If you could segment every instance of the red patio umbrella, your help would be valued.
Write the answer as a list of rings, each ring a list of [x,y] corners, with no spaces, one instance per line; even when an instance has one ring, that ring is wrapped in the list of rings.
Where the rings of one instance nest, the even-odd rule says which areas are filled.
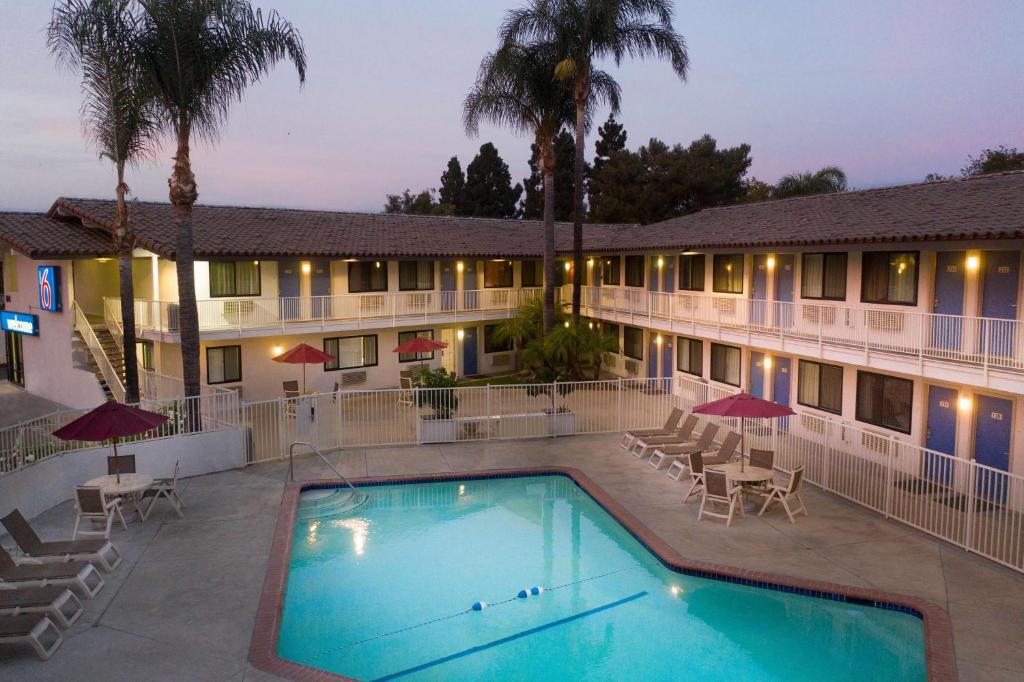
[[[448,348],[448,343],[436,341],[423,337],[416,337],[394,348],[392,352],[401,353],[425,353]]]
[[[743,460],[745,437],[745,419],[750,418],[772,418],[791,415],[796,413],[787,406],[759,398],[744,392],[740,392],[718,400],[698,406],[693,409],[693,413],[730,417],[737,417],[741,419],[741,470],[743,470]]]
[[[289,350],[271,359],[277,362],[296,364],[303,364],[303,392],[305,392],[306,381],[305,372],[305,364],[320,364],[335,360],[334,356],[311,346],[305,343],[300,344]]]
[[[169,418],[165,415],[130,406],[111,400],[53,432],[55,436],[63,440],[94,441],[102,441],[111,440],[113,445],[115,472],[119,483],[119,463],[117,447],[118,438],[144,433],[165,423]]]

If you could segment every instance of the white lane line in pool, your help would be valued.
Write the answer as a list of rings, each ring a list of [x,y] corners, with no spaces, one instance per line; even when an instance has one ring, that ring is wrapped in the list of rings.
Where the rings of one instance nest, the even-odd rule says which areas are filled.
[[[464,615],[473,613],[475,609],[471,607],[461,611],[427,621],[344,644],[315,654],[312,658],[319,658],[329,654],[335,653],[344,649],[402,633],[455,618]],[[593,576],[550,587],[544,587],[543,591],[548,592],[606,577],[631,570],[639,570],[641,566],[629,566]],[[521,600],[517,595],[510,598],[496,602],[487,602],[487,609]]]

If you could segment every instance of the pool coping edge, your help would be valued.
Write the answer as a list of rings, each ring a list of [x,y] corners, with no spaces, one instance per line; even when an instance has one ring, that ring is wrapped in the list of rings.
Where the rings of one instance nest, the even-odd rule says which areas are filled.
[[[689,559],[683,556],[644,524],[631,512],[582,471],[572,467],[543,466],[536,467],[352,478],[352,484],[362,486],[551,475],[561,475],[569,478],[615,519],[667,568],[684,574],[771,589],[901,611],[915,615],[922,620],[924,628],[926,673],[930,682],[956,682],[958,678],[950,617],[944,609],[925,599],[867,588],[824,582]],[[247,658],[257,669],[288,679],[315,682],[361,682],[357,679],[283,659],[276,652],[299,496],[305,490],[344,485],[340,480],[325,479],[288,483],[284,489]]]

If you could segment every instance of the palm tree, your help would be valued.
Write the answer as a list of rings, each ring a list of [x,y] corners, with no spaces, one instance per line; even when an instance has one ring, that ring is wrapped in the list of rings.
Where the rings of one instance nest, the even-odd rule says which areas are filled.
[[[563,127],[571,121],[573,104],[568,89],[552,77],[557,55],[548,44],[527,45],[508,43],[496,52],[487,54],[481,62],[477,78],[465,100],[463,116],[467,134],[477,135],[481,120],[507,126],[515,131],[533,134],[540,149],[540,164],[544,188],[544,254],[543,329],[545,333],[552,328],[554,316],[555,245],[554,233],[555,167],[554,140]]]
[[[150,154],[155,128],[151,96],[140,68],[137,51],[140,23],[139,15],[123,0],[65,0],[54,6],[47,36],[48,47],[60,65],[82,74],[83,105],[81,110],[84,128],[102,157],[114,162],[117,177],[115,218],[112,226],[114,247],[118,255],[120,300],[123,331],[125,402],[134,403],[139,401],[132,267],[132,253],[135,241],[125,197],[129,189],[125,182],[125,168]]]
[[[500,31],[503,42],[548,42],[555,45],[560,58],[553,72],[554,77],[572,84],[575,109],[575,131],[576,139],[573,247],[573,292],[572,311],[573,321],[579,321],[583,267],[582,231],[584,187],[584,155],[585,135],[594,99],[593,92],[599,72],[594,67],[595,62],[611,57],[618,66],[624,57],[641,58],[653,57],[668,58],[678,76],[685,80],[690,63],[683,37],[674,31],[671,23],[672,7],[670,0],[530,0],[526,7],[509,11]],[[618,112],[618,101],[610,102],[613,113]]]
[[[805,172],[786,175],[781,178],[771,192],[773,199],[847,191],[847,179],[845,173],[841,168],[834,166],[826,166],[815,172]]]
[[[295,64],[301,84],[305,81],[306,57],[301,37],[295,28],[273,10],[265,16],[258,10],[254,11],[247,0],[139,0],[143,13],[144,33],[142,44],[145,69],[157,96],[163,125],[173,134],[176,144],[173,169],[169,182],[170,201],[174,205],[177,228],[176,250],[182,366],[186,396],[197,396],[200,390],[198,313],[195,296],[192,211],[198,196],[197,183],[190,164],[190,144],[193,133],[209,141],[215,140],[233,101],[242,97],[246,88],[260,80],[278,62],[286,58]]]

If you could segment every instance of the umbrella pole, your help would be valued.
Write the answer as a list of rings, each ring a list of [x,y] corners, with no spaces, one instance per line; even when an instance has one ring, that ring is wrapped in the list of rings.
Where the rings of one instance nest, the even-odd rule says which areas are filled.
[[[741,442],[740,446],[741,450],[741,472],[745,471],[744,470],[744,463],[745,441],[745,418],[741,418]]]
[[[117,484],[120,484],[120,474],[119,459],[117,447],[117,439],[116,435],[113,439],[113,443],[114,463],[115,468],[116,480]]]

